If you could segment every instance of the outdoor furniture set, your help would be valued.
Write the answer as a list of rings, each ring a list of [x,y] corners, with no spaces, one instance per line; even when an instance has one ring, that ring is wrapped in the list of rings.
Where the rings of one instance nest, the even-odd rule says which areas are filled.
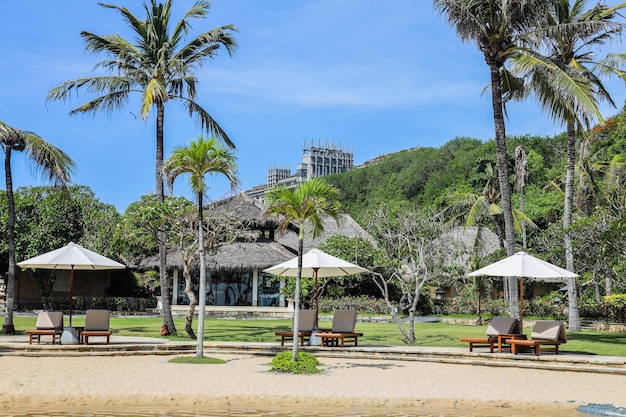
[[[305,339],[312,343],[314,338],[319,338],[321,346],[338,346],[345,347],[346,343],[351,343],[355,346],[358,346],[358,338],[363,336],[363,333],[358,333],[354,331],[356,324],[356,320],[357,314],[356,310],[350,309],[346,310],[335,310],[332,321],[332,327],[329,329],[315,329],[315,321],[316,310],[301,310],[299,313],[299,327],[298,336],[301,345],[304,345]],[[286,339],[293,339],[294,331],[279,331],[274,334],[281,337],[281,346],[283,346]]]
[[[89,344],[89,337],[106,337],[106,344],[110,344],[110,336],[112,333],[109,327],[110,317],[110,312],[107,310],[96,310],[92,309],[86,311],[85,320],[85,326],[72,326],[76,331],[79,343]],[[52,336],[52,344],[55,344],[57,337],[61,337],[64,329],[63,324],[63,313],[58,311],[43,311],[37,314],[36,329],[29,329],[24,332],[29,335],[29,345],[35,340],[39,343],[41,342],[41,336]]]
[[[473,348],[477,346],[488,346],[492,354],[497,346],[498,354],[507,351],[516,354],[524,351],[529,352],[534,352],[535,356],[540,356],[542,350],[542,346],[554,346],[551,350],[558,354],[560,345],[567,342],[565,327],[563,321],[537,321],[534,326],[531,332],[530,339],[522,332],[517,319],[501,317],[494,317],[491,321],[487,329],[485,338],[474,337],[468,338],[460,338],[461,342],[465,342],[469,344],[469,351],[473,353]]]

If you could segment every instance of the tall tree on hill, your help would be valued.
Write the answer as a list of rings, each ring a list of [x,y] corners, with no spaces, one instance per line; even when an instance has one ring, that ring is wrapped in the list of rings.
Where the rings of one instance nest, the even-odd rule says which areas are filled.
[[[593,121],[603,119],[597,105],[603,100],[616,107],[599,76],[600,73],[609,72],[622,73],[616,68],[610,68],[606,62],[596,61],[595,49],[620,35],[624,24],[615,21],[618,15],[617,11],[626,7],[626,2],[610,8],[598,2],[591,8],[586,10],[588,0],[550,0],[545,29],[536,32],[535,44],[541,46],[546,51],[544,58],[523,53],[515,63],[530,76],[529,90],[533,92],[542,107],[547,110],[553,119],[566,125],[568,138],[563,221],[563,238],[565,253],[566,268],[574,272],[574,253],[569,229],[572,223],[576,158],[576,144],[579,133],[590,128]],[[581,331],[576,285],[576,278],[568,278],[569,331]]]
[[[506,143],[503,92],[516,90],[507,83],[517,81],[509,77],[504,65],[522,47],[521,40],[543,20],[547,7],[546,0],[503,0],[499,1],[485,0],[434,0],[433,5],[438,12],[446,17],[449,22],[456,30],[457,34],[462,41],[475,43],[483,55],[490,72],[490,85],[495,132],[497,164],[505,229],[506,250],[509,256],[515,252],[515,234],[511,200],[511,187],[509,181],[509,170]],[[519,318],[519,292],[516,279],[509,279],[510,311],[511,317]]]
[[[16,267],[16,253],[15,230],[16,217],[11,166],[11,157],[13,152],[24,152],[32,163],[35,170],[41,172],[42,176],[47,176],[50,181],[62,183],[69,182],[72,171],[75,166],[74,161],[65,153],[34,133],[14,128],[0,121],[0,147],[5,155],[4,162],[8,210],[7,233],[9,259],[8,260],[8,274],[6,286],[6,310],[3,328],[5,333],[14,333],[13,315]]]
[[[204,233],[203,198],[208,188],[205,178],[207,174],[222,174],[228,179],[232,188],[237,188],[238,184],[236,158],[230,149],[219,144],[215,138],[206,139],[201,136],[195,141],[191,141],[189,145],[184,147],[180,146],[176,147],[165,163],[164,168],[168,186],[172,186],[176,178],[184,174],[188,174],[191,188],[197,197],[198,223],[198,256],[200,263],[199,301],[197,345],[196,357],[203,357],[204,323],[204,317],[206,302],[206,275]]]
[[[202,128],[234,149],[234,144],[223,129],[196,100],[197,69],[206,61],[215,57],[219,49],[223,47],[231,56],[237,46],[231,32],[238,30],[234,25],[221,26],[201,34],[184,44],[191,27],[190,19],[206,19],[211,2],[198,0],[176,25],[170,24],[172,0],[167,0],[163,3],[151,0],[143,3],[146,15],[144,19],[137,18],[126,8],[108,4],[101,5],[119,12],[135,35],[134,43],[117,35],[98,35],[85,31],[80,32],[88,51],[97,54],[105,54],[108,58],[98,64],[96,68],[102,68],[110,74],[68,81],[51,90],[48,96],[49,100],[67,100],[73,91],[84,90],[88,93],[103,94],[72,110],[69,114],[90,113],[107,113],[124,106],[132,93],[139,93],[141,97],[140,117],[147,119],[152,108],[156,108],[156,191],[159,202],[164,202],[163,156],[165,104],[171,100],[179,100],[191,116],[196,117]],[[176,331],[171,314],[168,279],[166,269],[165,231],[163,230],[159,239],[160,273],[162,301],[163,333],[172,333]]]
[[[292,361],[296,362],[298,358],[298,346],[299,318],[300,290],[302,273],[303,245],[305,234],[305,224],[310,223],[312,227],[312,237],[314,238],[324,231],[324,216],[329,216],[339,222],[340,217],[339,191],[321,178],[314,178],[301,184],[295,189],[291,189],[284,186],[273,187],[266,195],[267,206],[265,214],[279,218],[279,231],[284,232],[293,223],[299,230],[298,257],[298,270],[295,285],[293,330]]]

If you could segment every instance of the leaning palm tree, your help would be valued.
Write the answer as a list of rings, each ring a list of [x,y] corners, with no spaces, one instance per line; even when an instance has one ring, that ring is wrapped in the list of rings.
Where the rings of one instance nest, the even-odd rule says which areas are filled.
[[[495,133],[498,172],[505,229],[506,249],[509,256],[515,253],[515,235],[511,199],[511,188],[509,182],[509,170],[506,146],[506,136],[504,116],[503,84],[507,90],[512,91],[506,84],[511,78],[505,77],[504,65],[513,55],[523,47],[521,40],[530,32],[543,22],[547,5],[545,0],[433,0],[433,6],[440,14],[445,15],[450,24],[456,29],[457,34],[461,40],[475,43],[483,55],[490,72],[490,84]],[[510,306],[511,317],[519,318],[519,294],[516,279],[509,280]]]
[[[3,328],[5,333],[14,333],[13,315],[16,267],[16,253],[15,230],[16,217],[11,166],[11,157],[13,152],[24,152],[33,164],[35,170],[40,171],[43,176],[47,176],[50,181],[61,183],[69,182],[72,171],[75,166],[74,161],[65,153],[34,133],[14,128],[0,121],[0,147],[5,155],[4,162],[8,208],[7,234],[9,259],[8,260],[8,276],[6,290],[6,310]]]
[[[198,223],[198,255],[200,263],[199,300],[197,345],[196,356],[203,357],[204,322],[204,316],[206,304],[206,269],[204,253],[204,233],[203,198],[208,188],[205,180],[206,174],[223,174],[229,181],[232,189],[236,189],[238,184],[236,159],[231,149],[221,145],[215,138],[206,139],[201,136],[195,141],[191,141],[189,145],[184,147],[179,146],[174,149],[171,155],[164,164],[164,170],[168,186],[172,186],[176,178],[183,174],[189,174],[189,180],[192,191],[197,195]]]
[[[302,271],[303,245],[305,234],[305,224],[310,223],[312,227],[312,234],[314,238],[324,231],[324,216],[329,216],[339,223],[339,191],[334,187],[321,178],[315,178],[301,184],[297,188],[293,189],[282,186],[278,186],[270,190],[265,196],[268,205],[265,214],[279,217],[279,232],[285,232],[290,224],[295,224],[299,231],[298,256],[298,269],[295,282],[293,334],[297,335],[299,331],[298,325],[299,317],[300,291]],[[294,336],[292,348],[292,359],[295,363],[298,359],[298,337]]]
[[[108,56],[96,66],[107,71],[109,75],[104,75],[68,81],[50,91],[48,100],[68,100],[72,92],[82,90],[99,96],[73,109],[70,114],[88,113],[92,114],[105,113],[121,108],[127,103],[131,94],[138,93],[141,97],[141,107],[139,113],[144,120],[148,118],[152,108],[156,108],[156,190],[158,201],[164,202],[163,165],[163,152],[165,104],[171,100],[179,100],[189,114],[197,119],[202,128],[234,149],[234,144],[220,126],[196,100],[197,70],[204,62],[215,57],[221,46],[231,55],[238,46],[231,33],[238,30],[232,25],[220,26],[197,36],[184,44],[190,28],[190,20],[206,18],[211,2],[198,0],[176,25],[170,24],[172,0],[167,0],[163,3],[151,0],[143,4],[147,16],[143,19],[136,17],[126,8],[108,4],[100,5],[118,11],[135,34],[133,42],[116,35],[98,35],[85,31],[81,32],[87,51]],[[161,291],[163,304],[163,333],[174,333],[175,327],[171,314],[166,263],[165,230],[159,233],[159,248]]]
[[[545,57],[537,57],[530,54],[522,54],[516,62],[523,73],[530,76],[528,87],[536,96],[540,104],[557,121],[566,125],[568,138],[563,221],[566,268],[573,272],[574,264],[572,241],[568,231],[571,225],[574,206],[574,188],[576,157],[576,144],[579,133],[589,128],[594,119],[603,120],[597,105],[603,100],[616,107],[599,76],[603,72],[622,74],[618,68],[610,68],[610,64],[596,59],[595,50],[607,42],[620,36],[623,24],[616,21],[620,9],[626,7],[626,2],[610,7],[599,2],[589,9],[586,8],[588,0],[552,0],[547,2],[549,6],[546,27],[536,33],[535,44],[544,46]],[[576,290],[576,279],[571,277],[568,281],[569,319],[569,331],[581,331]]]

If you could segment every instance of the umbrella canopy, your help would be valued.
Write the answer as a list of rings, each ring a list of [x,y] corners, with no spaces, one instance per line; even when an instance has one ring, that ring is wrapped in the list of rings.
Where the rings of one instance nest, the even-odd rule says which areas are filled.
[[[526,278],[537,281],[550,282],[561,282],[568,278],[580,276],[579,275],[537,258],[524,252],[518,252],[513,255],[482,268],[467,274],[467,276],[479,276],[483,275],[504,277],[515,276],[520,278],[520,318],[522,313],[523,291],[523,280]]]
[[[315,299],[316,309],[316,322],[317,324],[318,302],[319,293],[318,290],[318,277],[328,277],[345,276],[360,273],[369,272],[368,270],[357,265],[328,254],[318,249],[314,248],[303,255],[302,262],[302,277],[314,277],[316,281],[316,295]],[[293,277],[297,276],[298,268],[298,257],[295,258],[262,271],[279,276],[288,276]]]
[[[69,322],[71,327],[72,313],[72,304],[74,280],[74,270],[98,270],[125,269],[126,266],[71,242],[68,245],[32,258],[17,263],[21,268],[70,270],[70,301]]]
[[[579,275],[537,258],[524,252],[518,252],[513,255],[482,268],[468,274],[468,276],[478,276],[482,275],[493,276],[512,276],[523,277],[539,281],[550,282],[562,282],[565,278],[578,277]]]

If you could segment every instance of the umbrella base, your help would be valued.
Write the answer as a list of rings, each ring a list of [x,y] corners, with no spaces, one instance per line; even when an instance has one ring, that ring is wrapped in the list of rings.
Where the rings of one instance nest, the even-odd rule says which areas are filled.
[[[323,332],[316,328],[314,329],[313,329],[309,338],[308,344],[311,346],[320,346],[322,345],[322,341],[318,334]]]
[[[73,327],[66,327],[63,331],[60,338],[60,343],[63,345],[72,345],[79,344],[79,340],[77,332],[75,328]]]

